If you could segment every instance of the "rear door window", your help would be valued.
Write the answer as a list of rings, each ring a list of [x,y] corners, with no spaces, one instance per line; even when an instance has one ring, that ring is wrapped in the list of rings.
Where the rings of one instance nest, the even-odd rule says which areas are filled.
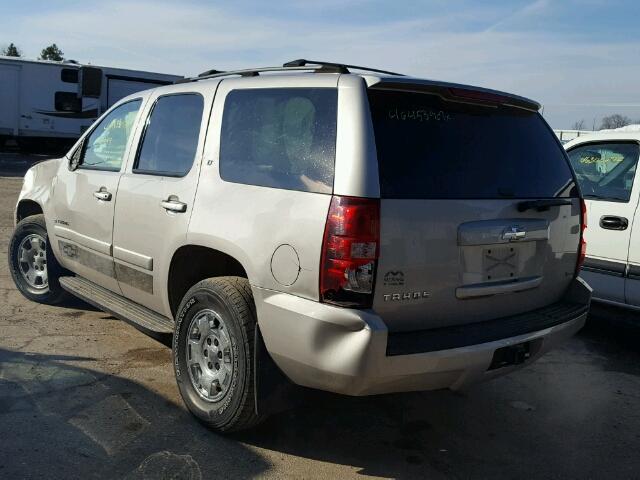
[[[271,89],[256,89],[234,90],[226,96],[222,122],[220,152],[220,174],[222,179],[231,182],[294,190],[324,193],[331,193],[333,188],[336,133],[337,90],[328,88],[275,88]]]
[[[478,106],[445,100],[435,95],[406,92],[369,90],[369,96],[378,158],[381,194],[383,198],[430,198],[437,199],[456,198],[498,199],[505,198],[550,198],[569,195],[574,182],[571,170],[561,147],[551,131],[538,113],[504,106]]]
[[[587,198],[612,201],[629,202],[637,165],[640,154],[640,146],[634,142],[614,142],[612,143],[591,143],[578,146],[568,152],[569,158],[578,180],[583,195]]]
[[[203,96],[192,93],[162,96],[157,99],[148,118],[138,151],[138,157],[133,172],[140,173],[173,176],[185,176],[191,168],[195,158],[200,134],[204,104]]]

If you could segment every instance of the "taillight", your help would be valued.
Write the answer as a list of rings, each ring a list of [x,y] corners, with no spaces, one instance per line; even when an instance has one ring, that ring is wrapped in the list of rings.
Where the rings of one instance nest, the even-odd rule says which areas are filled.
[[[325,227],[320,273],[320,301],[353,308],[370,308],[372,303],[374,278],[379,251],[380,204],[378,199],[337,196],[333,196],[329,210]]]
[[[587,245],[584,236],[584,232],[587,227],[587,210],[585,201],[582,198],[580,201],[581,205],[580,234],[580,240],[578,254],[578,260],[576,268],[576,275],[578,275],[581,268],[584,263],[586,255],[586,249]]]

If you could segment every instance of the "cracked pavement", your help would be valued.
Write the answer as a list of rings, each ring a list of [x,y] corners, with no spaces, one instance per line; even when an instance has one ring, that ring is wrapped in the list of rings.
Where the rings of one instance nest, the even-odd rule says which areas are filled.
[[[253,431],[226,437],[211,432],[196,421],[183,406],[174,381],[169,348],[122,322],[79,301],[55,308],[28,302],[14,289],[6,263],[8,241],[13,228],[12,212],[28,160],[16,154],[0,154],[0,202],[0,478],[170,478],[179,479],[268,477],[273,478],[352,478],[366,476],[389,478],[637,478],[640,474],[640,325],[640,315],[599,307],[585,330],[535,364],[513,374],[462,392],[416,393],[365,398],[349,398],[319,393],[306,406],[275,416]]]

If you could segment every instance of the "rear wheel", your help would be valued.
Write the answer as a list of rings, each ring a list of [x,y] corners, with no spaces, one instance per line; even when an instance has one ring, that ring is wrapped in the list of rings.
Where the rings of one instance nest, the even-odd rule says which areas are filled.
[[[254,392],[254,339],[256,320],[253,299],[247,279],[236,277],[218,277],[201,281],[187,292],[178,310],[173,341],[174,367],[178,386],[182,397],[190,411],[203,422],[221,432],[237,431],[249,428],[257,423]]]
[[[69,296],[62,288],[58,280],[64,271],[57,261],[50,247],[44,217],[41,213],[24,219],[19,222],[12,236],[9,248],[9,263],[11,275],[17,287],[24,296],[33,301],[46,304],[58,304]]]

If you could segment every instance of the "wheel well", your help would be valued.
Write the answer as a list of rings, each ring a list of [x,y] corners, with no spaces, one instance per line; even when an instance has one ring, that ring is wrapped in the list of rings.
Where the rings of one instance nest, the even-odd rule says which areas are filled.
[[[187,245],[179,248],[175,253],[170,264],[168,280],[168,294],[172,314],[175,314],[182,299],[188,290],[198,282],[207,278],[219,276],[236,276],[248,278],[246,271],[236,259],[220,251],[205,247],[193,245]]]
[[[27,217],[43,213],[42,209],[38,203],[32,200],[22,200],[18,205],[16,213],[16,221],[19,222],[23,219]]]

